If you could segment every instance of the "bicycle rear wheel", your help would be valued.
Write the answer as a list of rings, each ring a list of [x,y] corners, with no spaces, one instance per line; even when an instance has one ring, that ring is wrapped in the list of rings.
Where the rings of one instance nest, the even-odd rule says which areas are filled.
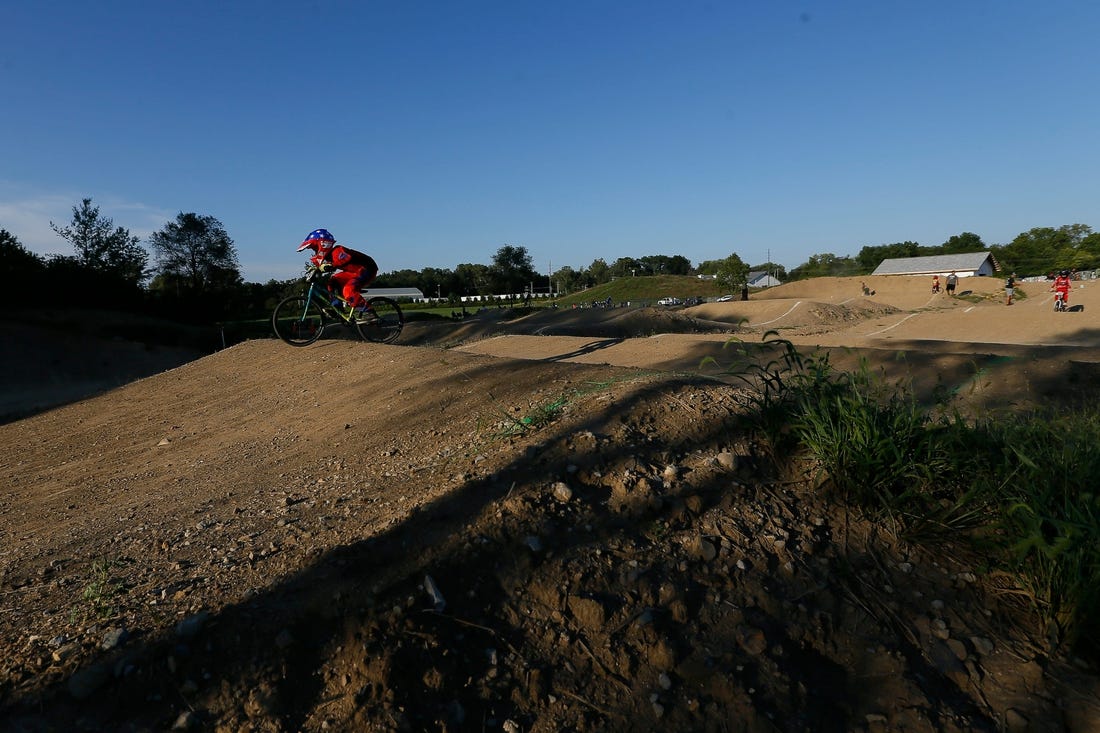
[[[368,341],[380,343],[392,343],[398,338],[403,328],[403,315],[396,301],[382,296],[368,298],[368,302],[378,320],[365,320],[357,322],[356,326],[362,338]]]
[[[315,342],[321,335],[324,329],[326,320],[323,309],[318,302],[305,296],[292,296],[281,301],[275,308],[272,318],[272,324],[275,334],[286,343],[295,346],[304,346]]]

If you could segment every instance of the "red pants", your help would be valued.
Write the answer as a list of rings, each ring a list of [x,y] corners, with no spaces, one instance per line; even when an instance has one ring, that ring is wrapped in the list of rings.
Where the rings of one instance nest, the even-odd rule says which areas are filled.
[[[354,307],[360,307],[366,303],[360,291],[371,283],[377,274],[360,265],[350,265],[335,274],[330,278],[329,289],[333,292],[339,294]]]

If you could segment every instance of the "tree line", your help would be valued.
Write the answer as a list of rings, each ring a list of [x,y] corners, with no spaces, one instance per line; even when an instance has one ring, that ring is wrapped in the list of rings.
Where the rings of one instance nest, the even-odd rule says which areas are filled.
[[[149,237],[146,248],[125,228],[116,226],[87,198],[72,209],[72,220],[65,225],[49,224],[55,233],[73,246],[73,254],[41,257],[23,247],[15,235],[0,227],[0,275],[5,276],[0,301],[13,304],[39,295],[63,305],[76,301],[85,306],[136,310],[187,322],[206,323],[266,316],[280,298],[297,286],[298,278],[249,284],[242,279],[235,245],[222,223],[213,216],[182,212]],[[1100,235],[1085,224],[1033,228],[1004,245],[986,245],[978,235],[966,231],[939,245],[926,246],[910,241],[862,247],[854,257],[822,252],[789,271],[772,261],[749,266],[736,253],[694,265],[683,255],[653,255],[619,258],[610,264],[598,257],[585,267],[563,266],[553,272],[538,272],[526,247],[508,244],[497,249],[489,264],[463,263],[452,269],[431,267],[382,272],[375,287],[418,287],[426,296],[457,304],[461,296],[501,294],[569,294],[619,278],[670,275],[709,275],[732,291],[743,285],[750,271],[765,271],[781,281],[827,276],[869,275],[884,259],[991,251],[1003,270],[1024,275],[1063,269],[1090,270],[1100,268]]]

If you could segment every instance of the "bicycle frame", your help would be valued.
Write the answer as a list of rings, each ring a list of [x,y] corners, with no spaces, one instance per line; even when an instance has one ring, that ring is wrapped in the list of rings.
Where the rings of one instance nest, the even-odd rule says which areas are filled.
[[[351,306],[346,303],[343,298],[334,294],[315,280],[310,280],[310,286],[305,295],[307,302],[314,301],[329,315],[336,320],[346,323],[350,322],[353,314],[350,312]],[[344,308],[332,305],[331,298],[337,298],[349,309],[346,313]]]
[[[364,295],[370,308],[370,316],[365,316],[328,288],[324,273],[307,268],[306,280],[310,285],[302,294],[288,296],[277,305],[272,316],[272,325],[277,336],[290,345],[303,346],[315,342],[324,332],[329,325],[336,324],[351,328],[364,340],[379,343],[391,343],[399,337],[404,321],[400,308],[396,302],[384,296],[369,296],[366,290]]]

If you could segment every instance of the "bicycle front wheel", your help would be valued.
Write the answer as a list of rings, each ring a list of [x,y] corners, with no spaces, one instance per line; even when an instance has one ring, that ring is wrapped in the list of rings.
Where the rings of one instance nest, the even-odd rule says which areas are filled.
[[[368,299],[369,306],[377,318],[358,321],[356,326],[362,338],[368,341],[380,343],[392,343],[398,338],[403,328],[403,315],[396,301],[386,297],[378,296]]]
[[[305,296],[292,296],[281,301],[275,308],[272,318],[272,324],[275,334],[286,343],[295,346],[304,346],[315,342],[322,334],[326,321],[323,309],[318,302]]]

